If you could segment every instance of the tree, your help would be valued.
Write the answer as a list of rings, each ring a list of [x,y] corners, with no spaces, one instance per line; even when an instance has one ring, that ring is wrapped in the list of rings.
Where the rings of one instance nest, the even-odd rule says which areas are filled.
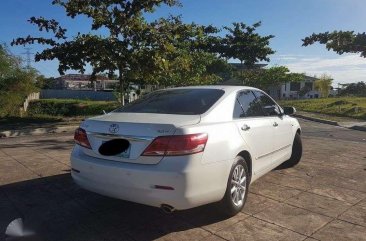
[[[70,40],[66,35],[67,30],[61,27],[59,23],[54,19],[48,20],[42,17],[38,18],[32,17],[29,22],[38,26],[40,31],[50,31],[55,35],[51,38],[35,37],[30,36],[23,38],[19,38],[13,41],[12,44],[23,45],[37,43],[51,46],[34,56],[36,61],[58,59],[60,64],[58,69],[61,75],[69,69],[84,71],[86,64],[91,64],[94,74],[106,71],[110,73],[117,71],[120,84],[121,99],[124,100],[124,91],[128,82],[125,77],[129,75],[132,71],[138,72],[142,60],[139,58],[143,49],[148,50],[152,45],[151,40],[157,40],[154,31],[145,19],[144,14],[153,12],[155,8],[163,4],[170,6],[179,5],[178,0],[121,0],[117,1],[113,0],[100,1],[90,0],[54,0],[51,4],[63,7],[69,17],[74,18],[80,15],[84,15],[92,20],[91,30],[96,31],[101,29],[105,29],[109,32],[105,36],[97,35],[90,33],[84,34],[78,33],[78,35]]]
[[[322,98],[328,98],[330,91],[333,79],[329,75],[325,74],[323,74],[319,79],[315,81],[315,89],[320,92]]]
[[[366,33],[356,33],[353,31],[336,31],[332,32],[319,33],[317,34],[314,33],[310,36],[303,39],[303,46],[308,46],[313,44],[317,42],[321,44],[325,44],[328,50],[332,50],[339,54],[348,53],[360,53],[361,57],[366,57]]]
[[[25,97],[32,92],[36,91],[35,81],[39,74],[33,69],[26,70],[22,68],[22,64],[21,60],[10,53],[5,46],[0,45],[0,117],[10,115],[14,116],[19,114],[19,109],[24,101]]]
[[[272,86],[277,86],[287,82],[296,82],[304,80],[304,74],[296,73],[291,73],[287,67],[283,66],[277,66],[266,69],[261,69],[244,71],[242,75],[237,77],[242,80],[244,85],[256,87],[262,89],[266,89]]]
[[[274,35],[262,36],[256,33],[257,28],[261,26],[261,22],[256,23],[251,26],[249,26],[243,23],[234,22],[232,27],[225,26],[224,29],[228,31],[224,38],[219,41],[219,45],[216,45],[215,51],[219,53],[222,56],[229,59],[232,58],[240,60],[241,64],[250,68],[256,63],[260,61],[270,61],[268,56],[275,53],[269,46],[270,42],[270,39],[274,38]]]
[[[364,82],[357,82],[359,83],[354,83],[348,84],[346,88],[345,88],[340,91],[340,95],[346,95],[361,96],[366,97],[366,83]]]

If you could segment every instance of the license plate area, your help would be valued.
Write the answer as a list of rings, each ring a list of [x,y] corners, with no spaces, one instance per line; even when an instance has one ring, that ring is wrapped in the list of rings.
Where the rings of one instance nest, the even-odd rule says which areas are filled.
[[[102,143],[98,150],[101,155],[106,156],[112,156],[116,157],[129,158],[130,154],[131,146],[129,141],[124,139],[110,139],[112,140],[108,140],[102,141]]]

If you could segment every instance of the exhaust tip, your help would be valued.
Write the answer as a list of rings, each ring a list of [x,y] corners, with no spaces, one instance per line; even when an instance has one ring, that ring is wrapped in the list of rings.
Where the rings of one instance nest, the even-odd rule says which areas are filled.
[[[161,208],[163,211],[164,212],[168,214],[170,214],[175,211],[175,208],[167,204],[163,204],[162,203]]]

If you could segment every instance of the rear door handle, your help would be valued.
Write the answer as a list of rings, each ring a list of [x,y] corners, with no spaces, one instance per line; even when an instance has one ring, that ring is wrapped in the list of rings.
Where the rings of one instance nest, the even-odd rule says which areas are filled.
[[[274,127],[277,127],[278,125],[277,121],[276,123],[275,121],[273,124]]]
[[[241,128],[241,130],[246,131],[250,129],[250,128],[251,127],[246,124],[244,124]]]

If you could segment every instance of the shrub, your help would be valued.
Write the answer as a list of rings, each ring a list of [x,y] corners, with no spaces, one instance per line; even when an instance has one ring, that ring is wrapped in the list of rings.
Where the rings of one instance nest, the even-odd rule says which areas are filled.
[[[90,116],[99,115],[103,114],[103,110],[109,112],[119,107],[120,104],[118,102],[98,101],[88,101],[74,100],[66,99],[68,100],[58,99],[42,99],[40,100],[36,100],[31,102],[28,108],[28,116],[37,115],[44,114],[42,115],[63,116],[67,117],[78,116]]]

